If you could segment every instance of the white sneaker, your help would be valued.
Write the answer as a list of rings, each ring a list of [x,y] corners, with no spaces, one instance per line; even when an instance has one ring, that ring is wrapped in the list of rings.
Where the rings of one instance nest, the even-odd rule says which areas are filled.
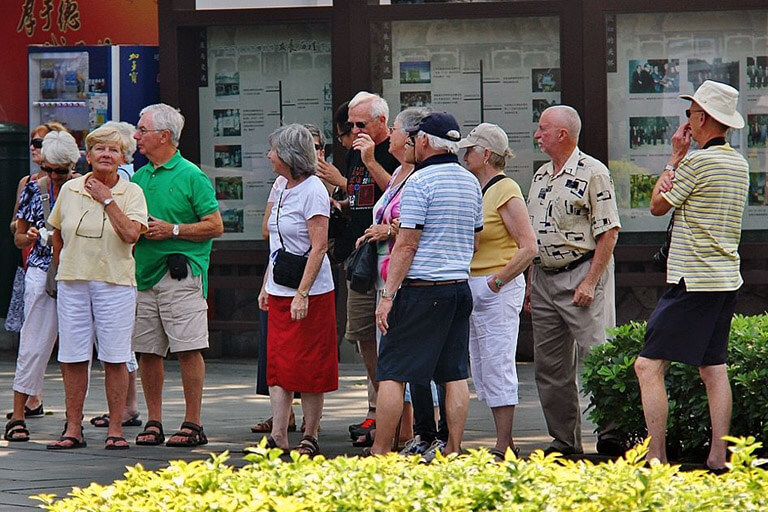
[[[425,453],[429,447],[429,444],[421,439],[420,435],[415,435],[413,438],[406,442],[405,447],[398,453],[401,455],[421,455]]]
[[[444,453],[446,442],[436,438],[423,454],[422,456],[425,462],[430,463],[435,457],[437,450],[442,454]]]

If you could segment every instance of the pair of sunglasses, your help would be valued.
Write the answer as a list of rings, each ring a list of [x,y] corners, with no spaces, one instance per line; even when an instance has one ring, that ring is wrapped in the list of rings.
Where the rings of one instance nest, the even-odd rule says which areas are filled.
[[[70,172],[70,168],[68,167],[61,168],[61,167],[54,168],[54,167],[45,166],[41,166],[41,170],[45,172],[54,173],[62,175],[68,174]]]
[[[41,149],[43,144],[43,139],[41,138],[32,138],[30,142],[30,144],[33,148],[37,149]]]

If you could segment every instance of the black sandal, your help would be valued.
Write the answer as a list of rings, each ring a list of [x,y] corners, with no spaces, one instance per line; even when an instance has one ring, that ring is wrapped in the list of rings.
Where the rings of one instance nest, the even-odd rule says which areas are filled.
[[[320,453],[318,442],[318,440],[312,436],[308,435],[303,436],[298,445],[295,449],[298,453],[302,455],[306,455],[312,458]]]
[[[45,449],[52,450],[66,450],[84,448],[88,446],[84,438],[80,440],[75,437],[71,436],[66,436],[62,435],[56,442],[48,444]],[[68,441],[72,443],[67,446],[54,443],[60,443],[64,441]]]
[[[204,433],[203,426],[185,420],[181,425],[180,430],[173,434],[171,438],[176,436],[185,438],[183,441],[170,441],[166,442],[166,446],[173,447],[193,447],[207,444],[208,440]],[[185,432],[181,429],[185,429],[192,430],[192,432]]]
[[[124,437],[120,436],[108,436],[105,440],[105,450],[124,450],[129,449],[129,445]],[[119,443],[126,443],[124,444],[117,444]],[[110,442],[112,444],[106,444]]]
[[[24,420],[15,420],[7,423],[5,429],[4,439],[10,442],[25,442],[30,440],[30,433]],[[23,437],[17,437],[16,434],[23,434]]]
[[[162,424],[158,421],[150,420],[145,423],[145,428],[141,433],[137,435],[136,442],[134,442],[138,445],[155,446],[160,445],[165,441],[165,437]],[[148,436],[152,436],[152,439],[148,439],[140,440],[141,437],[145,437]],[[150,430],[150,427],[153,427],[159,430]]]

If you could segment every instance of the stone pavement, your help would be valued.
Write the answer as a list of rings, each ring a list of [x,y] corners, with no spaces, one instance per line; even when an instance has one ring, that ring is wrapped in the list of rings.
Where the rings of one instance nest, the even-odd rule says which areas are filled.
[[[88,418],[106,412],[102,370],[97,366],[92,373],[91,390],[85,406],[85,436],[88,448],[66,451],[47,451],[45,445],[59,436],[64,422],[63,387],[57,365],[50,364],[46,380],[44,401],[46,416],[27,420],[32,440],[23,444],[0,441],[0,512],[14,512],[35,509],[38,502],[29,499],[33,494],[50,493],[63,497],[73,486],[86,487],[92,482],[107,484],[122,477],[126,467],[140,463],[147,469],[157,469],[165,466],[169,460],[206,458],[210,452],[232,451],[230,464],[243,465],[242,448],[261,438],[250,432],[250,426],[270,415],[269,399],[255,394],[256,360],[236,359],[208,361],[203,408],[203,422],[210,444],[194,449],[134,446],[133,442],[141,427],[132,427],[123,429],[132,447],[124,451],[105,451],[103,445],[106,429],[98,429],[88,424]],[[361,364],[341,364],[339,390],[327,395],[320,433],[321,452],[328,457],[359,454],[362,449],[351,447],[347,426],[361,420],[367,408],[364,370]],[[520,404],[516,407],[514,436],[524,456],[547,445],[549,441],[533,378],[532,363],[520,363],[518,367],[520,382]],[[492,416],[485,404],[478,402],[473,392],[464,442],[464,448],[493,446],[495,438]],[[166,367],[164,428],[168,437],[183,421],[183,397],[177,362],[168,361]],[[6,394],[3,411],[11,409],[14,362],[0,360],[0,387]],[[583,426],[585,453],[595,452],[594,427],[585,420]],[[145,420],[144,398],[139,387],[139,407]],[[297,443],[301,435],[290,433],[292,442]],[[302,416],[297,400],[295,406],[297,419]]]

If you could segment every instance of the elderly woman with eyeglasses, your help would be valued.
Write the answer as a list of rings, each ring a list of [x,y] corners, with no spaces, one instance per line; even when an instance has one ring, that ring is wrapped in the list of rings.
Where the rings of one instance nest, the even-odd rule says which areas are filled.
[[[15,245],[21,249],[31,247],[27,263],[24,298],[25,306],[25,320],[20,333],[20,341],[13,387],[14,392],[13,411],[5,430],[4,438],[11,442],[26,441],[30,438],[24,416],[28,410],[25,406],[29,397],[42,394],[45,371],[57,337],[58,327],[55,299],[46,293],[46,276],[52,257],[50,225],[46,226],[47,216],[58,198],[62,186],[73,177],[73,169],[80,155],[75,139],[66,131],[52,131],[44,137],[40,150],[41,176],[25,185],[20,196],[20,204],[16,217]],[[42,415],[42,402],[37,408]]]
[[[518,184],[504,173],[507,158],[515,156],[509,148],[507,133],[498,125],[483,123],[473,129],[468,136],[459,142],[459,147],[467,149],[464,157],[465,167],[476,176],[482,188],[483,198],[483,226],[470,267],[470,285],[474,305],[470,320],[470,365],[478,399],[486,401],[492,412],[496,429],[496,443],[491,452],[498,460],[503,460],[507,449],[519,454],[512,437],[514,410],[518,400],[518,380],[516,370],[516,352],[519,327],[519,315],[522,309],[526,285],[523,273],[538,251],[536,238],[528,216],[528,211]]]
[[[268,156],[276,173],[283,178],[268,222],[271,259],[258,300],[261,309],[269,311],[268,320],[267,383],[269,387],[273,421],[268,446],[289,449],[288,430],[290,410],[294,392],[301,392],[302,409],[306,424],[305,433],[296,449],[300,453],[313,456],[319,453],[318,432],[325,394],[338,388],[338,370],[334,288],[329,260],[326,255],[328,222],[330,207],[327,190],[315,173],[317,158],[311,134],[304,126],[292,124],[278,129],[268,137],[271,147]],[[279,265],[280,249],[292,254],[308,256],[297,287],[276,277],[275,266]]]
[[[135,315],[136,289],[135,266],[132,247],[147,227],[147,206],[142,190],[138,185],[118,178],[117,169],[122,164],[127,142],[115,128],[99,127],[86,137],[86,156],[93,172],[69,182],[62,190],[50,218],[53,228],[54,257],[58,262],[58,310],[60,336],[59,354],[65,389],[67,423],[60,439],[46,446],[53,451],[86,447],[81,424],[88,381],[88,371],[95,338],[99,339],[99,357],[105,369],[106,394],[110,417],[118,419],[122,415],[128,387],[127,363],[131,358],[131,338]],[[105,450],[127,449],[129,445],[123,436],[121,421],[109,422]]]

